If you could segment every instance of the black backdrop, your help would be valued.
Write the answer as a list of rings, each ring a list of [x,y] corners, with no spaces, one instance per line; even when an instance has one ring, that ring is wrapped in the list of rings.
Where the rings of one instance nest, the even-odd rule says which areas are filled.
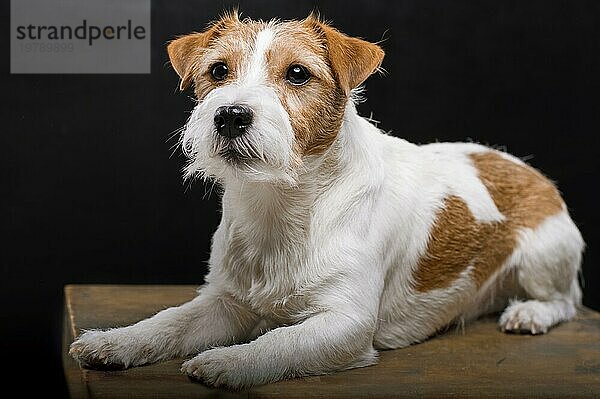
[[[32,378],[27,389],[64,392],[59,355],[62,288],[65,283],[202,283],[211,235],[219,220],[217,195],[207,196],[207,187],[200,182],[186,188],[179,173],[184,161],[179,150],[172,156],[170,133],[182,125],[193,105],[190,93],[177,93],[178,78],[168,65],[164,44],[176,35],[199,29],[233,3],[223,2],[169,0],[152,2],[152,73],[148,75],[10,75],[8,51],[9,1],[2,1],[4,59],[1,63],[2,110],[0,143],[2,186],[0,228],[3,234],[1,257],[3,354],[17,375]],[[243,14],[255,18],[302,18],[315,6],[342,31],[376,41],[385,38],[383,45],[387,53],[383,66],[389,73],[368,80],[368,101],[359,108],[361,113],[381,121],[380,127],[413,142],[472,140],[502,146],[516,155],[525,157],[557,182],[588,245],[584,261],[584,303],[600,310],[599,275],[596,267],[598,237],[595,186],[598,181],[599,78],[599,3],[594,1],[462,1],[448,2],[416,0],[390,1],[330,1],[318,3],[303,0],[294,2],[256,1],[239,3]]]

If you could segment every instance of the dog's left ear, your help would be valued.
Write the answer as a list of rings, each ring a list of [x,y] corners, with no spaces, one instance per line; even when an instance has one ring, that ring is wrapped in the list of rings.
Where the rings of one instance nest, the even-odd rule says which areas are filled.
[[[347,95],[355,88],[361,84],[380,67],[385,54],[383,49],[376,44],[361,39],[348,36],[325,23],[320,21],[318,16],[312,14],[304,20],[304,23],[325,36],[328,53],[332,67],[341,87]]]

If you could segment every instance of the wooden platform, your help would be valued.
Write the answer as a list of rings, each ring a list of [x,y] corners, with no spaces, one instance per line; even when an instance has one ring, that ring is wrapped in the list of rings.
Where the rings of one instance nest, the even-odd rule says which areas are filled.
[[[421,344],[398,350],[381,352],[379,365],[342,372],[331,375],[290,380],[255,388],[249,391],[233,392],[208,388],[190,380],[178,371],[182,359],[128,370],[107,372],[82,369],[66,354],[69,345],[82,329],[124,326],[145,318],[164,308],[185,302],[195,295],[195,286],[146,286],[73,285],[65,287],[65,317],[63,339],[63,365],[72,398],[209,398],[232,397],[263,398],[390,398],[394,397],[445,398],[560,398],[600,398],[600,313],[587,309],[582,310],[576,320],[556,327],[544,336],[501,334],[492,318],[484,319],[467,326],[463,331],[451,330]]]

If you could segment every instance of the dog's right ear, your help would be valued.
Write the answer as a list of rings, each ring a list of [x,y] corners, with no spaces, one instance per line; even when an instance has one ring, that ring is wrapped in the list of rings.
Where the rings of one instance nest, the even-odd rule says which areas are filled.
[[[225,12],[218,21],[212,22],[205,32],[199,33],[194,33],[182,36],[170,42],[167,47],[167,51],[172,65],[175,70],[181,78],[180,90],[183,90],[190,86],[193,80],[195,66],[202,56],[204,51],[208,48],[212,40],[213,40],[234,24],[240,22],[237,8],[231,11]]]
[[[178,38],[172,41],[168,44],[167,49],[171,64],[181,79],[180,86],[180,91],[189,87],[193,80],[193,74],[196,62],[200,59],[204,50],[208,47],[211,40],[216,36],[217,30],[214,25],[205,32],[189,34]]]

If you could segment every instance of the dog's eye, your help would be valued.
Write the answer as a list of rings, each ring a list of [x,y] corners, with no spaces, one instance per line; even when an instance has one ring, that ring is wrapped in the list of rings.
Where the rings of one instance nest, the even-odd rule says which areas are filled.
[[[310,74],[305,67],[301,65],[296,64],[290,66],[287,71],[286,76],[287,81],[294,85],[301,85],[307,82],[310,78]]]
[[[225,63],[221,62],[217,62],[219,63],[214,64],[211,69],[211,75],[215,80],[219,81],[223,80],[227,77],[228,73],[228,68]]]

